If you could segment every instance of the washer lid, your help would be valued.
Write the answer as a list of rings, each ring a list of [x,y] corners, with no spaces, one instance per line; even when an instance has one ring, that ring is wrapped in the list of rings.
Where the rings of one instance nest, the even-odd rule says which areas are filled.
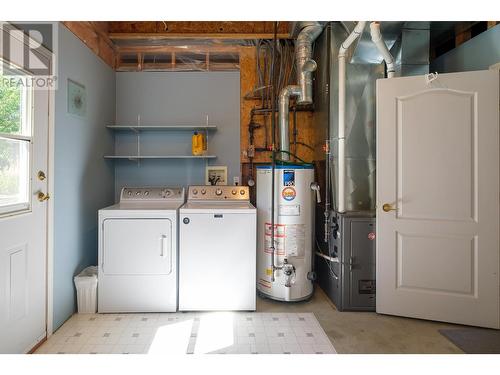
[[[192,213],[204,213],[208,214],[213,213],[237,213],[252,214],[256,213],[256,208],[252,204],[247,201],[218,202],[209,202],[205,201],[189,202],[189,201],[180,208],[180,212],[185,214]]]

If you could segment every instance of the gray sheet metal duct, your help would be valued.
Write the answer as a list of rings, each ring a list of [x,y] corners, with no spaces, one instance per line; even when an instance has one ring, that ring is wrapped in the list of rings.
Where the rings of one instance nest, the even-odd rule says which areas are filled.
[[[407,22],[402,29],[400,36],[392,48],[391,52],[395,58],[396,64],[396,76],[409,76],[429,74],[429,63],[430,26],[428,22]]]
[[[384,64],[379,62],[373,63],[355,63],[351,61],[346,67],[345,134],[345,168],[346,172],[345,185],[345,198],[344,207],[345,211],[371,211],[375,209],[376,145],[375,108],[375,88],[376,80],[384,77]],[[338,110],[338,83],[336,79],[338,75],[338,65],[336,61],[338,57],[338,49],[347,36],[347,32],[339,24],[334,24],[332,28],[331,45],[334,60],[330,70],[331,94],[335,99],[330,101],[332,106],[330,110],[332,114],[329,124],[333,151],[333,159],[334,193],[338,190],[337,182],[339,159],[337,143],[338,135],[338,120],[335,115]],[[352,57],[362,45],[358,43],[356,48],[349,49]],[[335,202],[334,209],[338,210],[339,202]],[[363,33],[369,35],[368,25]],[[370,40],[371,46],[376,48]]]
[[[282,150],[289,151],[290,146],[289,133],[289,109],[290,97],[294,96],[297,97],[299,96],[301,91],[300,86],[296,85],[291,85],[282,89],[282,90],[279,96],[279,118],[280,140],[280,147]],[[289,160],[289,154],[285,153],[281,153],[281,160]]]
[[[382,57],[371,40],[369,27],[365,27],[364,33],[356,44],[352,46],[348,53],[346,71],[346,106],[345,155],[346,174],[345,189],[346,193],[345,212],[375,210],[376,142],[375,104],[376,98],[375,86],[376,80],[385,77],[385,68]],[[329,140],[331,153],[328,163],[329,167],[332,209],[337,211],[336,191],[338,190],[338,79],[338,49],[354,26],[356,22],[344,22],[345,27],[339,22],[331,22],[317,41],[314,56],[318,66],[314,91],[315,110],[313,119],[315,128],[315,159],[318,164],[326,160],[324,151],[325,137]],[[381,22],[381,29],[384,39],[395,59],[396,76],[405,76],[428,73],[429,45],[429,22]],[[328,51],[319,51],[319,45]],[[326,186],[321,186],[322,191],[327,191]]]
[[[292,96],[297,98],[297,104],[309,104],[313,102],[312,93],[312,74],[317,68],[316,62],[312,58],[312,45],[315,40],[321,33],[323,29],[323,25],[318,22],[306,22],[302,23],[297,23],[294,28],[300,30],[295,45],[295,51],[297,78],[298,85],[287,86],[281,92],[279,98],[279,118],[280,146],[281,150],[289,152],[290,148],[289,135],[289,101]],[[283,152],[280,157],[284,160],[289,160],[289,155]]]
[[[305,26],[299,33],[295,46],[297,81],[300,88],[300,94],[297,98],[297,104],[309,104],[313,102],[312,91],[312,74],[317,68],[316,62],[312,58],[312,44],[321,33],[323,28],[319,22],[314,24]]]
[[[359,50],[359,42],[356,49],[354,44],[348,51],[346,69],[345,152],[345,165],[346,171],[345,190],[346,194],[345,211],[373,211],[375,207],[375,174],[376,170],[375,159],[376,154],[375,101],[375,84],[377,79],[384,77],[384,65],[381,61],[373,63],[353,63],[352,58]],[[347,30],[338,22],[332,22],[326,30],[327,35],[322,35],[322,45],[328,45],[328,53],[316,50],[315,54],[318,64],[318,70],[316,74],[319,82],[315,85],[314,96],[315,109],[314,116],[314,126],[318,129],[316,133],[323,137],[315,140],[316,158],[324,154],[322,147],[325,142],[325,134],[329,140],[331,152],[328,164],[331,185],[329,190],[332,201],[332,209],[337,211],[338,207],[336,196],[338,189],[338,100],[338,53],[340,45],[346,38],[348,34]],[[326,126],[328,135],[318,130]],[[352,30],[354,23],[349,23],[348,27]],[[370,40],[371,47],[376,48]]]

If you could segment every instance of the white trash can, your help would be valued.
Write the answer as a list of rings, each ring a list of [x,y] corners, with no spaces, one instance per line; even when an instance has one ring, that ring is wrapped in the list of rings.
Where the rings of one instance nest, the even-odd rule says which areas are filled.
[[[77,293],[77,299],[78,313],[97,313],[97,288],[98,280],[97,276],[98,272],[96,266],[91,266],[84,269],[81,273],[74,277],[74,281]]]

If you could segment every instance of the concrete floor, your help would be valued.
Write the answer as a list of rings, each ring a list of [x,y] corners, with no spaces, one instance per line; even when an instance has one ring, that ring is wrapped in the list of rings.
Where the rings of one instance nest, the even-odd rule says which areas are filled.
[[[290,303],[285,303],[258,297],[257,302],[257,312],[313,312],[330,339],[338,353],[358,353],[369,354],[374,353],[437,354],[464,353],[437,331],[446,328],[461,327],[456,325],[415,319],[381,315],[371,312],[339,312],[320,288],[316,287],[315,293],[311,300],[306,302]]]

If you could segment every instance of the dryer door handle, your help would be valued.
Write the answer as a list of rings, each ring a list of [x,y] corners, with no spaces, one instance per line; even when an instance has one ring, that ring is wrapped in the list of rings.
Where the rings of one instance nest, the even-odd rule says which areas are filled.
[[[160,256],[164,258],[167,256],[168,242],[167,243],[168,237],[165,235],[161,235],[161,252]]]
[[[168,236],[164,234],[161,237],[161,252],[160,256],[164,259],[168,260],[168,270],[167,274],[170,274],[172,269],[172,259],[171,242]]]

